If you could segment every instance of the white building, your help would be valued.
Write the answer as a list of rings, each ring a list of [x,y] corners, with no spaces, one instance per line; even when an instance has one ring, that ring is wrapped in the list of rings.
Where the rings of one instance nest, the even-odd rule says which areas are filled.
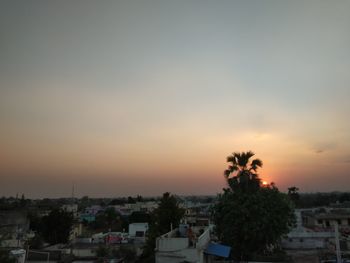
[[[145,238],[146,234],[147,230],[148,232],[149,227],[148,223],[133,223],[129,224],[129,237],[136,238]]]
[[[62,210],[66,212],[71,213],[73,214],[74,218],[78,218],[78,205],[76,204],[64,204],[66,205],[62,205],[61,208]]]
[[[328,246],[330,241],[334,242],[334,231],[325,231],[327,230],[319,231],[314,231],[311,229],[305,228],[302,224],[302,216],[301,214],[303,210],[295,210],[296,220],[296,227],[289,233],[288,233],[287,237],[282,240],[282,247],[286,249],[295,250],[303,250],[322,249]]]
[[[156,263],[173,263],[188,262],[201,263],[205,262],[205,257],[204,252],[207,247],[210,240],[210,232],[209,228],[203,229],[203,227],[194,227],[190,229],[193,233],[192,238],[188,236],[181,235],[179,228],[177,228],[157,238],[156,243]]]
[[[26,254],[26,250],[22,249],[14,249],[16,250],[11,250],[10,252],[11,256],[15,258],[16,259],[16,263],[25,263]]]

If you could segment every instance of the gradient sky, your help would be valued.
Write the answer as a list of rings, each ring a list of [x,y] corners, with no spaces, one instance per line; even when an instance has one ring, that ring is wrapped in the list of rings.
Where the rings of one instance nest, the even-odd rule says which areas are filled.
[[[225,159],[231,152],[252,150],[265,163],[259,174],[263,179],[275,182],[282,191],[294,184],[304,192],[350,190],[350,27],[350,1],[205,1],[186,0],[172,1],[161,0],[119,1],[33,1],[1,0],[0,8],[0,197],[24,193],[27,197],[54,197],[71,195],[72,182],[77,185],[76,195],[102,196],[145,195],[160,195],[167,190],[177,194],[215,194],[225,187],[223,171],[226,167]]]

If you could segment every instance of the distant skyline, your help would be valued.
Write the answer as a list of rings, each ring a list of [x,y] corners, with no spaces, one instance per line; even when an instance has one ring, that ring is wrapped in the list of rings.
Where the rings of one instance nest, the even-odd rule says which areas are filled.
[[[167,191],[177,194],[216,194],[226,187],[223,172],[226,168],[226,157],[234,151],[252,151],[265,163],[259,174],[264,180],[275,183],[282,190],[295,185],[303,192],[332,191],[350,191],[350,73],[350,1],[208,1],[204,0],[176,1],[159,0],[137,1],[44,1],[38,0],[26,1],[8,0],[0,3],[0,196],[13,196],[24,193],[28,197],[53,197],[70,196],[73,182],[77,185],[76,195],[94,197],[140,195],[157,196]]]

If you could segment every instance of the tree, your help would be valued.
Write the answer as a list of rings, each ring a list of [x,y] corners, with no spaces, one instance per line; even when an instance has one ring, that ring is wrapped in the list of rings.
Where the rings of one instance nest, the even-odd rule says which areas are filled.
[[[3,263],[15,263],[18,261],[13,257],[11,257],[8,250],[1,248],[0,249],[0,262]]]
[[[288,190],[288,195],[295,205],[296,206],[298,205],[300,198],[300,196],[298,192],[299,190],[300,189],[294,186],[293,187],[289,187]]]
[[[50,212],[48,216],[44,216],[42,219],[42,227],[43,225],[42,234],[43,238],[49,243],[52,244],[63,243],[67,243],[70,233],[72,227],[74,222],[73,214],[60,209],[55,209]]]
[[[120,214],[116,212],[114,208],[110,207],[111,208],[108,208],[104,211],[98,213],[95,221],[91,223],[91,226],[96,229],[110,230],[114,230],[118,231],[122,230],[122,222]]]
[[[23,193],[20,200],[20,207],[26,207],[27,203],[27,199],[26,201],[25,197]]]
[[[15,263],[18,261],[15,258],[10,255],[9,249],[4,249],[6,248],[1,247],[3,240],[2,241],[2,236],[0,236],[0,262],[3,263]]]
[[[118,199],[114,199],[108,204],[111,205],[123,205],[127,203],[127,200],[124,198],[116,198]]]
[[[256,191],[260,187],[261,181],[258,176],[257,169],[263,165],[262,161],[259,159],[255,159],[250,162],[250,158],[256,155],[251,151],[247,151],[249,152],[245,152],[239,153],[235,152],[231,155],[227,157],[227,162],[231,164],[228,167],[224,172],[226,178],[229,185],[233,191],[245,191],[243,192]]]
[[[102,259],[108,256],[110,251],[109,252],[109,248],[107,246],[103,245],[99,245],[97,249],[95,250],[96,256],[100,259]]]
[[[106,222],[110,230],[111,228],[112,230],[112,226],[117,223],[118,223],[120,216],[115,210],[114,208],[107,208],[104,213]]]
[[[27,245],[32,249],[41,249],[43,245],[44,244],[43,239],[40,235],[41,234],[36,233],[34,237],[29,240],[28,239]]]
[[[133,211],[129,217],[129,223],[145,223],[145,222],[149,223],[151,219],[150,215],[146,212],[140,211],[135,211],[134,213]]]
[[[177,227],[184,214],[184,209],[183,209],[179,207],[179,203],[176,197],[168,192],[166,192],[161,199],[158,207],[154,212],[154,222],[156,226],[160,233],[160,234],[164,234],[170,231],[172,225],[173,228]]]
[[[134,198],[130,196],[129,196],[127,200],[127,203],[130,204],[135,204],[136,202]]]
[[[142,202],[143,201],[143,197],[141,195],[137,195],[136,199],[138,203],[139,202]]]
[[[113,249],[111,253],[113,256],[120,259],[121,258],[124,260],[122,261],[126,263],[130,262],[134,262],[137,256],[137,253],[135,248],[133,247],[120,246],[119,249]]]
[[[231,164],[228,169],[224,172],[229,188],[224,189],[224,192],[218,196],[217,202],[213,209],[213,217],[218,237],[223,243],[232,246],[232,257],[237,260],[250,260],[256,255],[270,253],[272,249],[276,247],[282,235],[287,234],[294,224],[295,218],[292,204],[289,198],[286,194],[280,192],[274,184],[262,185],[261,181],[256,172],[258,168],[262,166],[262,162],[258,158],[249,163],[249,159],[255,155],[251,152],[244,153],[235,153],[227,159]],[[232,178],[228,177],[232,173],[236,173]]]
[[[157,237],[170,231],[172,225],[173,228],[177,227],[184,214],[184,209],[180,208],[177,198],[173,195],[168,192],[163,194],[158,207],[151,215],[151,223],[150,225],[146,243],[141,258],[141,262],[152,262],[154,257],[155,242]]]

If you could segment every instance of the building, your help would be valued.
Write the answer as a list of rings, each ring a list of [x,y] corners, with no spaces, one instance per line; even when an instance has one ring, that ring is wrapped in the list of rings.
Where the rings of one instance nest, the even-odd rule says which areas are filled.
[[[303,223],[305,220],[302,215],[303,212],[307,212],[310,210],[299,210],[301,209],[295,211],[296,219],[297,219],[296,223],[296,227],[289,233],[288,233],[287,237],[282,240],[282,244],[283,248],[288,249],[294,250],[298,249],[305,250],[310,250],[325,249],[329,244],[329,240],[333,240],[334,243],[334,230],[326,229],[319,229],[319,231],[315,231],[314,229],[304,227]]]
[[[323,229],[330,228],[334,229],[335,224],[338,224],[339,228],[344,229],[350,229],[350,209],[328,208],[318,208],[313,210],[303,211],[303,222],[305,226],[313,228],[321,228]]]
[[[26,250],[22,249],[15,249],[10,251],[10,255],[16,259],[16,263],[25,263],[26,255]]]
[[[336,240],[339,240],[340,250],[343,255],[349,254],[350,237],[345,235],[349,232],[349,227],[348,220],[350,217],[349,211],[329,208],[312,208],[310,209],[299,209],[295,210],[297,221],[296,227],[288,234],[286,238],[282,239],[282,246],[293,258],[294,262],[319,262],[320,259],[325,258],[325,255],[331,255],[335,256],[336,250]],[[339,233],[338,238],[336,238],[336,226],[339,226]],[[297,257],[301,257],[300,261]]]
[[[132,238],[142,238],[144,239],[149,228],[149,227],[148,223],[132,223],[130,224],[129,225],[129,237]]]
[[[191,227],[187,225],[180,225],[179,227],[161,236],[156,239],[156,251],[155,255],[156,263],[161,263],[165,262],[170,263],[191,262],[202,263],[206,262],[205,256],[205,251],[210,241],[210,232],[209,228],[197,227]]]
[[[30,223],[27,217],[26,212],[18,211],[0,211],[0,236],[3,241],[1,245],[5,247],[22,247],[24,243],[27,238],[27,236],[31,234],[29,231],[29,225]]]

